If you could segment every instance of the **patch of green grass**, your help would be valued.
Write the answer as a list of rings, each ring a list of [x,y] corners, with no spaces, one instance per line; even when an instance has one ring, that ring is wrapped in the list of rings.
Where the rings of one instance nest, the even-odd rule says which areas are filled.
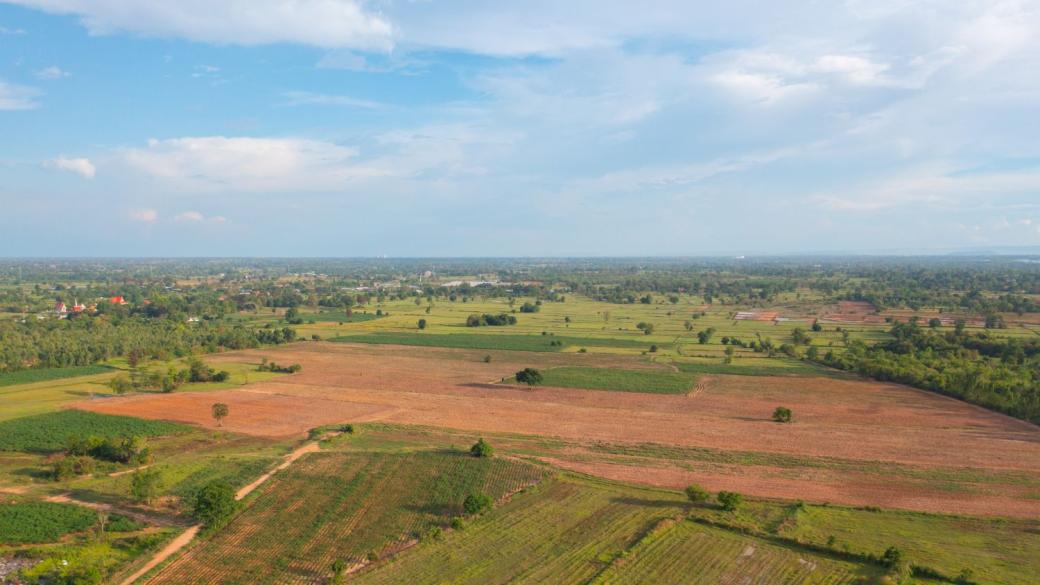
[[[312,320],[322,322],[357,323],[369,321],[381,318],[374,313],[353,312],[349,317],[344,311],[327,311],[318,313],[301,313],[300,317],[307,321]]]
[[[349,335],[334,337],[328,341],[358,343],[410,345],[416,346],[453,348],[550,352],[559,351],[566,347],[599,347],[645,349],[650,347],[650,342],[641,342],[633,339],[570,337],[551,335],[485,334],[461,333],[453,334],[406,333],[392,332],[376,332],[362,335]]]
[[[191,427],[170,422],[139,419],[131,417],[100,414],[75,410],[65,410],[52,413],[19,418],[0,422],[0,451],[19,451],[35,453],[44,453],[60,451],[64,448],[69,437],[82,437],[117,438],[123,436],[153,437],[190,431]]]
[[[898,511],[871,511],[862,509],[816,506],[806,506],[797,515],[796,522],[787,523],[780,534],[816,544],[825,544],[833,537],[833,548],[860,553],[880,554],[890,546],[899,547],[910,562],[936,569],[949,577],[956,576],[963,568],[971,569],[978,583],[1033,583],[1040,571],[1040,520],[973,518]]]
[[[103,365],[90,365],[61,368],[37,368],[0,373],[0,387],[35,383],[67,378],[101,374],[111,372],[113,368]]]
[[[613,368],[573,367],[557,367],[542,371],[543,379],[542,385],[549,386],[631,392],[667,394],[684,394],[690,390],[696,377],[689,374],[658,370],[633,370]],[[509,379],[514,384],[516,379]]]
[[[46,502],[26,502],[18,503],[0,504],[0,544],[17,544],[53,542],[70,533],[79,532],[89,528],[97,521],[97,514],[94,510],[73,504]]]
[[[736,360],[731,364],[702,362],[676,362],[675,364],[682,372],[711,374],[757,376],[833,377],[840,378],[850,378],[849,374],[814,364],[799,361],[781,362],[774,360],[748,358]]]

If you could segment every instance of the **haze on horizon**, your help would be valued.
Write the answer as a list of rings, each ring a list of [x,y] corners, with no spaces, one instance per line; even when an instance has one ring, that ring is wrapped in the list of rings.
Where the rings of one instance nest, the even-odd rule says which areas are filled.
[[[815,252],[915,252],[1040,247],[1040,1],[959,1],[729,2],[492,2],[303,1],[0,0],[0,256],[686,256]]]

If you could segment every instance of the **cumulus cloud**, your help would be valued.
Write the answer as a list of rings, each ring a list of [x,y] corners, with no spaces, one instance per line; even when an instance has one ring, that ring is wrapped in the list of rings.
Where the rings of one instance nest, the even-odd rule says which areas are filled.
[[[95,177],[96,169],[93,163],[88,158],[73,158],[59,157],[48,162],[47,165],[58,170],[74,173],[86,178],[91,179]]]
[[[56,66],[50,66],[36,72],[35,75],[38,79],[45,80],[55,80],[70,76],[69,73]]]
[[[216,2],[205,0],[180,0],[173,2],[162,0],[8,0],[13,3],[57,14],[76,15],[91,34],[102,35],[123,32],[162,37],[176,37],[219,44],[256,45],[285,42],[333,48],[387,49],[392,44],[390,23],[380,16],[367,11],[356,0],[223,0]]]
[[[355,180],[382,175],[381,171],[352,162],[357,155],[357,149],[328,142],[296,138],[264,138],[209,136],[150,140],[147,147],[123,150],[122,157],[130,166],[153,177],[198,189],[247,191],[258,192],[288,190],[328,190],[342,188]]]
[[[35,99],[40,95],[40,91],[34,88],[13,84],[0,80],[0,111],[7,110],[28,110],[38,108],[39,104]]]
[[[157,210],[153,209],[142,209],[138,210],[133,210],[128,213],[131,220],[144,223],[153,223],[157,221],[159,217]]]

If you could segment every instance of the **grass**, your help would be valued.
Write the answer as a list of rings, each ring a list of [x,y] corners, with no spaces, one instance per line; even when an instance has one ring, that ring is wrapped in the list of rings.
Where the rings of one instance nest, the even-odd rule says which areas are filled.
[[[129,436],[152,437],[190,431],[191,427],[169,422],[140,419],[131,417],[100,414],[74,410],[66,410],[52,413],[19,418],[0,422],[0,451],[20,451],[34,453],[44,453],[61,451],[70,436],[109,438]]]
[[[45,502],[16,503],[0,504],[0,545],[55,542],[67,534],[86,530],[95,524],[98,515],[94,510],[73,504]]]
[[[743,577],[757,577],[756,583],[852,583],[862,567],[769,545],[753,538],[742,537],[680,521],[686,507],[679,493],[635,487],[566,475],[546,482],[437,542],[424,543],[387,563],[360,574],[356,580],[364,584],[419,583],[681,583],[697,574],[699,582],[744,582]],[[810,559],[806,566],[799,559]]]
[[[432,529],[446,527],[452,517],[462,514],[461,503],[468,494],[481,491],[497,499],[540,480],[545,471],[533,465],[501,459],[479,459],[453,451],[424,451],[408,453],[317,453],[306,456],[265,486],[252,504],[219,533],[162,572],[152,583],[255,583],[320,582],[329,576],[329,566],[339,558],[349,564],[364,561],[370,551],[382,556],[404,546],[418,536],[432,536]]]
[[[890,546],[897,546],[911,562],[931,567],[950,577],[956,576],[963,568],[970,568],[979,583],[1029,583],[1040,573],[1040,521],[959,517],[907,512],[888,511],[880,512],[848,508],[807,506],[797,515],[796,522],[787,524],[782,534],[799,540],[821,544],[833,537],[834,547],[855,552],[878,554]]]
[[[683,372],[706,374],[741,375],[748,376],[784,376],[807,377],[822,376],[840,378],[850,378],[849,374],[810,363],[792,360],[781,360],[765,358],[759,359],[737,359],[731,364],[704,362],[676,362],[675,365]]]
[[[573,367],[558,367],[542,370],[543,380],[542,385],[548,386],[630,392],[666,394],[686,394],[691,388],[696,378],[689,374],[658,370],[633,370],[610,368]],[[515,379],[510,378],[510,382],[515,384]]]
[[[632,339],[600,338],[579,338],[554,335],[533,335],[490,333],[485,334],[467,333],[443,334],[392,332],[377,332],[366,334],[337,336],[328,340],[337,342],[408,345],[429,347],[550,352],[560,351],[566,347],[600,347],[642,349],[648,349],[651,342],[639,342]],[[562,345],[553,345],[554,341]]]
[[[327,312],[301,313],[300,317],[307,321],[312,320],[322,322],[357,323],[369,321],[381,318],[374,313],[353,312],[349,317],[344,311],[325,311]]]
[[[103,365],[90,365],[61,368],[36,368],[4,373],[0,373],[0,387],[25,384],[29,384],[54,380],[108,373],[112,371],[111,367]]]

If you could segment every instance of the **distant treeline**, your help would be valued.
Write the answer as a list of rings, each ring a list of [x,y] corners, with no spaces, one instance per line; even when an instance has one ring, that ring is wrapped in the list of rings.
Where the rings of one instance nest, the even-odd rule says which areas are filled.
[[[51,368],[90,365],[102,360],[131,354],[165,360],[200,352],[213,352],[225,349],[240,349],[256,347],[262,344],[278,344],[296,340],[296,331],[288,328],[258,330],[217,321],[186,323],[180,320],[133,317],[118,320],[81,316],[75,319],[28,320],[24,323],[13,321],[0,321],[0,372],[37,367]]]
[[[960,326],[957,331],[942,333],[922,328],[915,323],[899,323],[892,328],[893,340],[872,346],[856,341],[852,342],[845,353],[839,354],[828,352],[822,360],[825,364],[881,380],[898,382],[941,393],[1040,424],[1040,339],[1000,338],[987,333],[966,334]]]

